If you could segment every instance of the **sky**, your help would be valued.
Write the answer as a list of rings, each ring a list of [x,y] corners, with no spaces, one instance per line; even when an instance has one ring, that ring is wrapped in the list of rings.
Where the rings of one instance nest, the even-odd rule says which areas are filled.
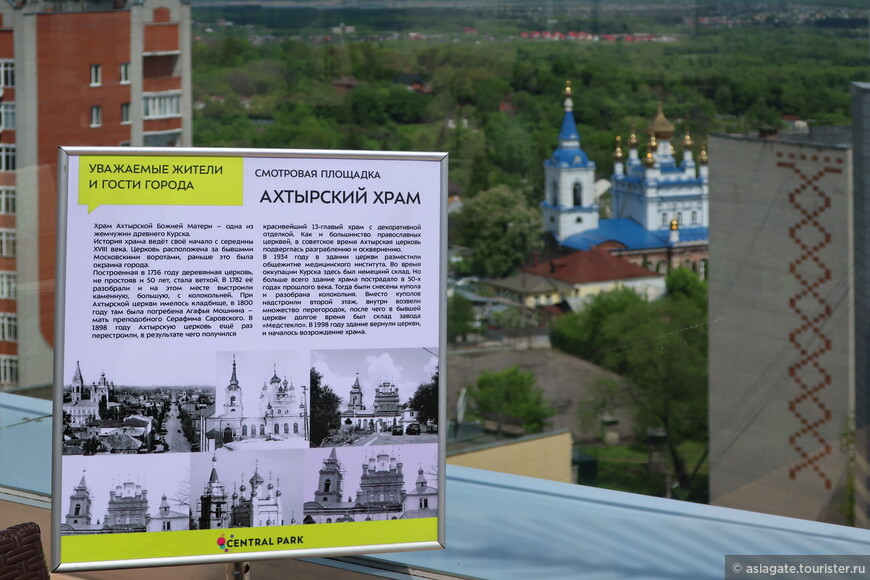
[[[411,348],[407,349],[316,350],[311,353],[311,366],[323,375],[323,384],[329,386],[346,403],[352,386],[358,373],[366,406],[373,402],[375,386],[385,381],[394,382],[399,388],[400,400],[404,403],[413,395],[417,387],[422,383],[428,382],[438,367],[438,348]]]

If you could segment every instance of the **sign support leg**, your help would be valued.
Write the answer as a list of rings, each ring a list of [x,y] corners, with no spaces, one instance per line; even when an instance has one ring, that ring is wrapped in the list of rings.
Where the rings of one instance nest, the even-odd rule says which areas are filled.
[[[249,562],[234,562],[227,564],[227,580],[251,580],[251,566]]]

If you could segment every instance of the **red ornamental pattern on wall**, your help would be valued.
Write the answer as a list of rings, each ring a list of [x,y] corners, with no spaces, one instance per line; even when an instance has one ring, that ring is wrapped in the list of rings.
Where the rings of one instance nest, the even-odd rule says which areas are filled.
[[[799,248],[798,257],[789,264],[790,275],[800,284],[800,290],[789,298],[789,307],[799,318],[800,324],[789,333],[789,341],[796,350],[799,358],[788,368],[789,376],[798,388],[796,395],[789,400],[789,410],[799,422],[799,428],[789,436],[789,443],[799,456],[799,460],[789,468],[789,477],[794,480],[801,471],[812,470],[822,481],[826,489],[832,489],[832,481],[821,465],[822,460],[832,454],[832,445],[821,432],[822,427],[832,420],[832,412],[823,399],[824,391],[831,385],[832,376],[825,367],[825,355],[832,350],[831,340],[822,330],[823,323],[831,317],[833,309],[820,292],[820,288],[832,280],[831,270],[823,260],[820,252],[831,243],[831,234],[824,226],[820,218],[831,206],[831,199],[818,184],[828,174],[842,174],[841,168],[823,167],[818,170],[805,171],[794,163],[778,162],[779,167],[790,169],[799,180],[798,186],[789,193],[788,201],[798,214],[798,221],[789,228],[789,236]]]

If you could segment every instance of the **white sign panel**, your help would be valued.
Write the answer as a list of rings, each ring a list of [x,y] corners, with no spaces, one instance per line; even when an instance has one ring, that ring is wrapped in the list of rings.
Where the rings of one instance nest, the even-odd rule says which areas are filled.
[[[114,567],[439,548],[443,545],[443,422],[444,276],[446,154],[191,149],[69,148],[62,150],[55,387],[54,565],[61,571]]]

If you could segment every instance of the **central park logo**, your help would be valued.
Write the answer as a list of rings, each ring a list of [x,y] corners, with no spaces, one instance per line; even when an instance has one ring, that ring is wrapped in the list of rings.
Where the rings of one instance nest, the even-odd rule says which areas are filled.
[[[228,540],[223,534],[215,540],[219,550],[225,552],[229,552],[231,548],[259,547],[268,546],[295,545],[300,545],[304,543],[302,535],[296,536],[284,536],[259,538],[237,539],[231,534]]]

